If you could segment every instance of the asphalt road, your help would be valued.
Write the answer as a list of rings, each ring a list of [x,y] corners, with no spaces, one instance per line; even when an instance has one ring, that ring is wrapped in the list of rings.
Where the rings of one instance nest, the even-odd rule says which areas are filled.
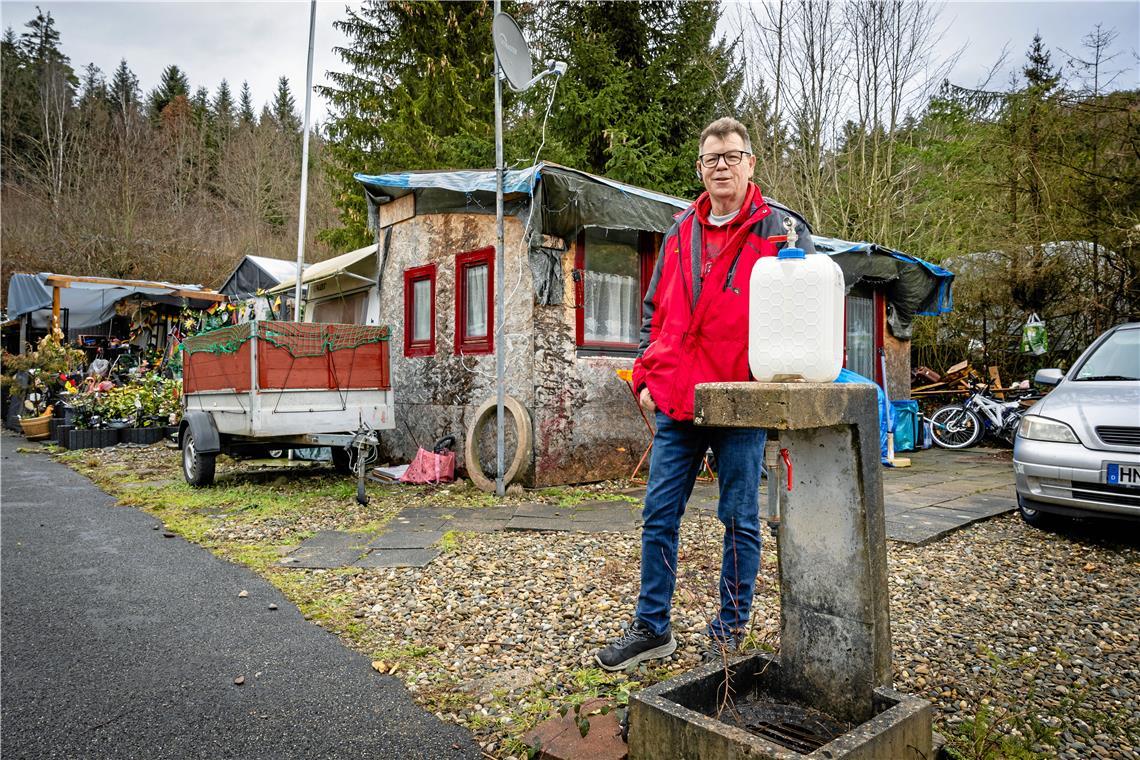
[[[367,659],[343,647],[336,637],[309,623],[273,586],[240,566],[219,559],[180,538],[164,538],[154,518],[134,509],[121,507],[82,476],[42,455],[16,452],[23,439],[6,432],[0,440],[2,463],[0,490],[0,753],[5,758],[394,758],[475,758],[481,754],[468,731],[438,720],[414,704],[399,679],[374,673]]]

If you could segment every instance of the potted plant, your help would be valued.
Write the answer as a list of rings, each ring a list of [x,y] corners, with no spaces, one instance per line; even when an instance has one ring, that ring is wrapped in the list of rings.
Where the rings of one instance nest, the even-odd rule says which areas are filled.
[[[63,345],[62,332],[57,329],[40,340],[35,350],[22,355],[3,354],[3,373],[2,382],[11,393],[23,395],[23,412],[20,416],[20,425],[29,440],[39,440],[49,437],[54,400],[69,372],[78,367],[82,367],[86,357],[82,351]]]

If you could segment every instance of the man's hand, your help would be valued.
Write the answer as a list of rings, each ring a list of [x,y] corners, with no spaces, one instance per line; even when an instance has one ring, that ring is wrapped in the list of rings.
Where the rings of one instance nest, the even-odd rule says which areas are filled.
[[[649,389],[646,387],[641,390],[639,401],[641,405],[650,415],[656,411],[656,406],[650,394]]]

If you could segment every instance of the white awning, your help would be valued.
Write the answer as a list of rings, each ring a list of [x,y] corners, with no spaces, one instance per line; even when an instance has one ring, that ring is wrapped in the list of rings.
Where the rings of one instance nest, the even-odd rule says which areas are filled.
[[[309,285],[341,275],[345,275],[355,278],[366,279],[347,271],[350,267],[376,254],[378,245],[373,244],[348,253],[343,254],[327,260],[308,265],[302,277],[302,284]],[[268,293],[276,293],[287,292],[295,289],[296,279],[295,275],[271,289]]]

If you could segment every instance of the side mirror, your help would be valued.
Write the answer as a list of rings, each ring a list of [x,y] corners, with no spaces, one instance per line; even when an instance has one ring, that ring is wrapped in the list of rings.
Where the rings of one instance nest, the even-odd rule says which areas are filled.
[[[1051,386],[1055,386],[1059,384],[1063,377],[1063,372],[1059,369],[1053,368],[1039,370],[1035,375],[1034,380],[1036,384]]]

